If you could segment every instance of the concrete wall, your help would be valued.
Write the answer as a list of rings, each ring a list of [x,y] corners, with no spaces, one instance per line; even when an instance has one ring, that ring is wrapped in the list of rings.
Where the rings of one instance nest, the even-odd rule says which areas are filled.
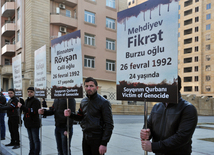
[[[198,115],[211,116],[213,116],[214,114],[214,98],[210,98],[206,96],[202,96],[188,95],[182,95],[182,98],[188,101],[193,104],[196,108],[198,113]],[[142,105],[136,105],[118,104],[112,104],[112,110],[113,114],[131,115],[143,115],[144,113],[144,106]],[[157,103],[153,102],[148,102],[148,112],[150,113],[152,109],[152,107]],[[52,103],[54,102],[47,101],[48,107],[52,106]],[[80,103],[77,103],[76,106],[76,111],[79,109],[80,105]]]

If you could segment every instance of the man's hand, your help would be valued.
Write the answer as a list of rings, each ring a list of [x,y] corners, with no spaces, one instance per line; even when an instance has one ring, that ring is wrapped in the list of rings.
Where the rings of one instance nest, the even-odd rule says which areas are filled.
[[[67,131],[64,131],[64,135],[67,136]]]
[[[141,140],[148,140],[150,135],[151,134],[150,129],[142,129],[140,133],[140,136]]]
[[[20,108],[22,105],[19,101],[17,106]]]
[[[151,152],[152,152],[151,143],[150,141],[142,140],[141,141],[141,145],[144,151]]]
[[[66,109],[65,111],[64,109],[64,116],[68,117],[69,116],[71,115],[71,110],[70,109]]]
[[[43,116],[44,112],[44,109],[38,109],[38,114],[42,114]]]
[[[107,147],[103,145],[100,145],[99,150],[100,155],[102,155],[106,153],[107,151]]]

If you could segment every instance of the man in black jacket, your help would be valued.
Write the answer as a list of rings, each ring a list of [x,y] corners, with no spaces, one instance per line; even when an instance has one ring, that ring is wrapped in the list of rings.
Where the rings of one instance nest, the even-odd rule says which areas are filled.
[[[19,134],[18,128],[19,126],[19,113],[17,103],[18,105],[18,100],[16,96],[15,98],[15,93],[14,89],[10,89],[8,90],[8,94],[10,98],[10,99],[7,104],[7,106],[2,106],[0,109],[3,110],[7,110],[8,122],[9,131],[11,136],[11,141],[10,143],[5,145],[6,146],[12,146],[14,147],[11,149],[16,149],[20,147]]]
[[[107,150],[107,144],[109,141],[112,134],[113,127],[113,120],[112,115],[111,106],[108,100],[104,99],[102,96],[97,93],[98,87],[97,81],[91,77],[87,77],[84,83],[84,85],[85,89],[87,97],[86,97],[81,101],[80,108],[77,114],[72,113],[69,109],[64,112],[65,116],[69,116],[74,119],[76,120],[80,120],[81,121],[81,125],[83,132],[83,139],[82,143],[83,153],[85,155],[103,155]]]
[[[43,115],[46,116],[54,115],[55,119],[55,133],[56,141],[57,145],[58,155],[68,155],[67,150],[67,117],[64,116],[64,110],[67,109],[67,99],[55,99],[53,104],[51,108],[49,110],[43,109],[39,109],[38,113]],[[73,132],[73,119],[69,118],[69,146],[70,146],[72,136]],[[69,100],[68,98],[69,105],[68,105],[72,112],[75,112],[76,102],[74,98],[70,98]],[[69,154],[70,155],[71,155],[71,152],[69,147]]]
[[[181,86],[181,80],[178,76],[178,81],[179,99],[178,103],[159,103],[155,104],[152,110],[148,120],[148,129],[142,129],[140,133],[141,141],[143,150],[150,152],[154,152],[157,155],[190,155],[192,151],[192,146],[191,148],[192,140],[192,136],[195,130],[197,123],[197,112],[195,107],[190,103],[182,99],[180,92]],[[148,140],[152,138],[152,143]]]
[[[1,132],[1,140],[5,140],[5,128],[6,130],[5,125],[5,119],[4,121],[5,117],[5,110],[0,110],[0,122],[1,130],[0,128]],[[4,89],[1,89],[0,96],[0,107],[7,105],[6,104],[6,99],[4,95],[2,94],[3,90]]]
[[[40,149],[40,148],[39,129],[41,125],[41,122],[39,117],[38,110],[39,109],[41,108],[41,104],[39,100],[38,99],[34,97],[34,87],[30,87],[27,89],[28,95],[28,97],[25,102],[25,105],[22,105],[19,101],[18,105],[19,109],[20,107],[22,111],[23,109],[24,115],[24,119],[23,117],[25,127],[27,128],[28,136],[30,143],[30,148],[29,155],[39,155]]]

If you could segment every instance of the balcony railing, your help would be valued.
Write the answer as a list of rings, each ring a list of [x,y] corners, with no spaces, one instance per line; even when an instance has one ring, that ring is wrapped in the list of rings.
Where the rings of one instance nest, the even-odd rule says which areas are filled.
[[[73,15],[69,15],[65,13],[59,13],[53,12],[55,13],[51,13],[51,15],[60,15],[65,16],[71,18],[77,19],[77,17]]]

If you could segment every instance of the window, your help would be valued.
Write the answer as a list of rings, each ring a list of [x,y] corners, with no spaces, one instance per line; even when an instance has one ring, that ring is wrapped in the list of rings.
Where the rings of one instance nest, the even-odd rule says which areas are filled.
[[[195,27],[195,32],[198,32],[199,30],[199,28],[197,27]]]
[[[206,81],[210,81],[211,79],[210,75],[207,75],[206,77]]]
[[[10,65],[10,59],[5,59],[5,65]]]
[[[195,72],[198,72],[198,66],[195,66]]]
[[[206,36],[206,40],[210,40],[211,38],[211,34],[207,34]]]
[[[84,43],[88,45],[95,46],[95,36],[94,35],[86,34],[85,33],[84,42]]]
[[[106,61],[106,70],[113,71],[115,71],[115,61],[107,60]]]
[[[75,8],[74,13],[74,17],[76,20],[77,16],[77,13]]]
[[[178,16],[178,19],[180,19],[180,13]]]
[[[6,39],[5,40],[5,45],[10,44],[10,41]]]
[[[198,76],[195,76],[195,82],[199,81],[198,80]]]
[[[206,55],[206,61],[210,61],[211,60],[211,56],[210,55]]]
[[[115,8],[115,0],[106,0],[106,6],[110,7]]]
[[[178,23],[178,28],[180,28],[180,23]]]
[[[199,0],[195,0],[195,2],[199,2]]]
[[[180,36],[180,31],[178,34],[178,39]]]
[[[195,90],[197,93],[198,89],[198,86],[195,86]]]
[[[199,11],[199,7],[195,7],[195,12],[198,12]]]
[[[19,20],[20,16],[20,8],[18,8],[17,11],[17,20]]]
[[[17,42],[19,42],[20,36],[20,31],[18,29],[17,34]]]
[[[135,0],[132,0],[133,5],[135,2]]]
[[[210,44],[208,45],[206,45],[206,51],[210,50],[211,48]]]
[[[212,19],[211,18],[211,14],[207,14],[206,16],[206,20]]]
[[[211,91],[211,86],[209,85],[207,86],[205,86],[206,91],[209,92]]]
[[[206,30],[210,30],[211,28],[211,24],[207,24],[209,25],[206,25]]]
[[[198,62],[198,56],[195,57],[195,62]]]
[[[114,40],[106,39],[106,49],[113,50],[115,50],[115,41]]]
[[[206,71],[210,71],[211,70],[211,66],[210,65],[206,65],[205,68]]]
[[[89,12],[90,11],[85,11],[85,22],[87,22],[95,24],[95,13]]]
[[[179,4],[179,11],[181,7],[180,6]]]
[[[115,20],[110,18],[106,17],[106,27],[111,29],[115,29]]]
[[[71,11],[70,10],[66,10],[66,15],[67,17],[71,17]]]
[[[198,22],[199,21],[199,17],[195,17],[195,22]]]
[[[198,42],[199,38],[198,40],[198,36],[196,37],[195,38],[195,42]]]
[[[84,56],[84,67],[95,68],[95,58],[93,57],[88,56]]]
[[[197,45],[195,48],[195,52],[198,52],[199,49]]]
[[[211,3],[210,3],[206,5],[206,10],[211,9]]]

